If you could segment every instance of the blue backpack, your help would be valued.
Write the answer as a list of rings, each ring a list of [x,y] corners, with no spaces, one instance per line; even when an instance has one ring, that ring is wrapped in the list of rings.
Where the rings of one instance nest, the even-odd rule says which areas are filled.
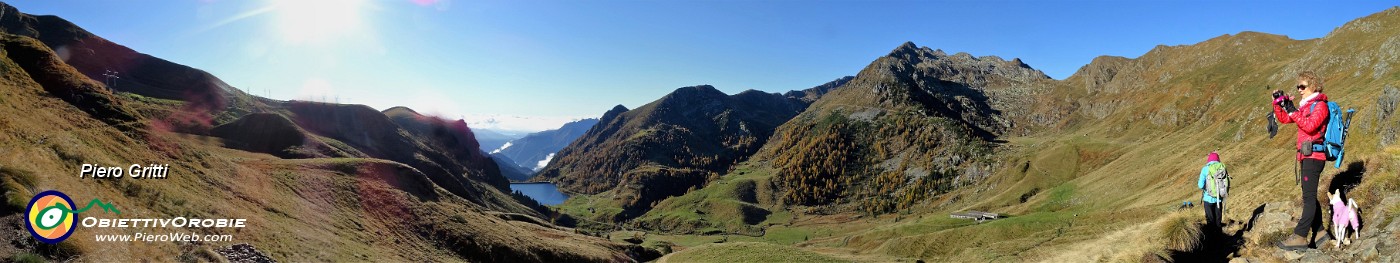
[[[1323,135],[1323,140],[1321,144],[1313,144],[1313,152],[1321,151],[1324,152],[1328,161],[1333,161],[1336,168],[1340,168],[1343,161],[1344,153],[1344,143],[1349,127],[1350,121],[1355,110],[1350,108],[1343,112],[1338,104],[1329,100],[1326,104],[1329,111],[1329,116],[1327,116],[1327,126]],[[1316,102],[1311,106],[1315,108]]]

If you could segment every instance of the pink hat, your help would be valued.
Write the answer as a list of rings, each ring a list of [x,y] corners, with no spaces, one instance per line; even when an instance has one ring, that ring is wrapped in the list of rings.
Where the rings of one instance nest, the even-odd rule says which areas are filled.
[[[1208,162],[1218,162],[1220,161],[1219,157],[1217,153],[1213,151],[1214,152],[1209,153],[1208,158]]]

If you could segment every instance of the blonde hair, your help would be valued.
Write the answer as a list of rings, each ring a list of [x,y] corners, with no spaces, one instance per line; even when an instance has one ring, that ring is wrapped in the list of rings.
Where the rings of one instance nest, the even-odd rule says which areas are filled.
[[[1297,80],[1300,82],[1306,81],[1308,83],[1307,87],[1312,88],[1314,92],[1319,92],[1319,93],[1323,91],[1323,80],[1319,77],[1317,77],[1315,73],[1311,71],[1303,71],[1298,74]]]

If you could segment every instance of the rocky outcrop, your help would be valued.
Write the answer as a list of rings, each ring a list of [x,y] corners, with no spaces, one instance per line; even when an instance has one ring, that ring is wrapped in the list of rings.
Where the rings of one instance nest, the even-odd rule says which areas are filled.
[[[1324,229],[1317,234],[1314,248],[1300,251],[1287,251],[1276,248],[1276,243],[1291,233],[1297,218],[1292,215],[1297,213],[1297,204],[1289,201],[1263,204],[1259,214],[1255,216],[1253,226],[1242,230],[1245,243],[1257,251],[1264,251],[1263,255],[1231,258],[1229,262],[1269,262],[1281,260],[1300,262],[1395,262],[1400,254],[1400,218],[1387,218],[1389,214],[1380,212],[1363,215],[1363,227],[1359,234],[1359,238],[1353,238],[1350,245],[1345,245],[1340,248],[1336,247],[1331,236],[1330,217],[1325,217]],[[1392,196],[1373,207],[1390,207],[1400,203],[1400,196]]]
[[[253,245],[245,243],[241,243],[239,244],[235,244],[229,247],[216,250],[216,252],[225,257],[229,262],[252,263],[276,263],[277,261],[268,256],[264,253],[256,249]]]

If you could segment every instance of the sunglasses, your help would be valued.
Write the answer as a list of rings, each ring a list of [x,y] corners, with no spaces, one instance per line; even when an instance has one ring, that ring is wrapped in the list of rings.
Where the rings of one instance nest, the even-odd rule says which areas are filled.
[[[1299,85],[1295,87],[1299,90],[1302,90],[1306,88],[1306,85]]]

